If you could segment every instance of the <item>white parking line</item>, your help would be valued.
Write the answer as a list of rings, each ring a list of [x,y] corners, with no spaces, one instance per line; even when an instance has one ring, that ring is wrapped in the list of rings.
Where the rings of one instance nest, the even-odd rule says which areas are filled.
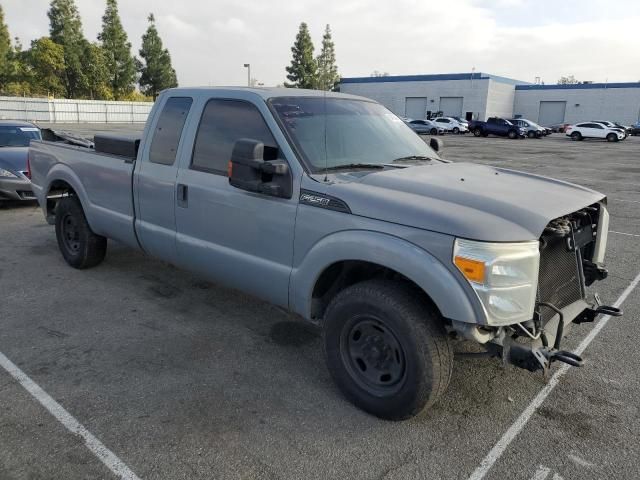
[[[563,375],[569,370],[570,366],[563,363],[553,375],[550,380],[545,386],[534,398],[531,402],[492,448],[475,471],[468,478],[468,480],[479,480],[483,479],[495,463],[501,457],[512,442],[525,426],[535,412],[554,389]],[[609,321],[611,317],[605,314],[578,346],[574,352],[580,356],[593,340]],[[627,298],[633,291],[640,282],[640,272],[623,292],[614,304],[615,308],[621,306]]]
[[[627,236],[640,237],[640,234],[635,234],[622,232],[614,231],[609,230],[609,233],[617,234]]]
[[[546,480],[551,470],[547,467],[540,465],[530,480]]]
[[[7,358],[4,354],[0,353],[0,365],[17,381],[43,406],[61,423],[72,433],[78,435],[83,438],[88,449],[105,465],[116,475],[123,480],[140,480],[137,475],[68,412],[38,385],[26,375],[23,371]]]

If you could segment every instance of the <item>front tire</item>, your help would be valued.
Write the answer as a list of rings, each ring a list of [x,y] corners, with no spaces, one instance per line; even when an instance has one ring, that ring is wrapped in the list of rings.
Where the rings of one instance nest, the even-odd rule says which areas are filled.
[[[56,236],[59,248],[65,261],[71,266],[78,269],[92,268],[102,262],[106,254],[107,241],[105,237],[95,234],[90,228],[78,199],[74,196],[69,196],[61,199],[56,206],[55,225]]]
[[[456,135],[460,133],[460,129],[458,127],[454,127],[453,130],[453,134],[457,134]]]
[[[432,405],[446,390],[452,374],[453,352],[440,316],[434,308],[416,295],[410,286],[386,280],[371,280],[352,285],[336,295],[326,310],[324,329],[324,347],[327,365],[332,377],[347,399],[360,408],[381,418],[392,420],[402,420],[413,416]]]
[[[508,133],[508,138],[513,139],[517,139],[518,137],[518,133],[514,130],[510,130]]]
[[[483,135],[483,133],[481,129],[479,128],[475,128],[473,132],[474,136],[479,137]]]
[[[570,136],[572,140],[577,141],[578,141],[582,140],[582,136],[580,132],[572,132]]]
[[[618,141],[618,137],[616,134],[612,133],[611,133],[607,135],[606,138],[608,142],[614,142]]]
[[[436,128],[432,128],[430,131],[430,134],[433,135],[437,135],[438,132]]]

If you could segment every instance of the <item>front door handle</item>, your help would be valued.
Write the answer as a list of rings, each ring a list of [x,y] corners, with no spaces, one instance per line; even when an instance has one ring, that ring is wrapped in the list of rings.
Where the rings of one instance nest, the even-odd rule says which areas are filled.
[[[185,208],[188,207],[188,186],[183,184],[177,184],[177,202],[178,206]]]

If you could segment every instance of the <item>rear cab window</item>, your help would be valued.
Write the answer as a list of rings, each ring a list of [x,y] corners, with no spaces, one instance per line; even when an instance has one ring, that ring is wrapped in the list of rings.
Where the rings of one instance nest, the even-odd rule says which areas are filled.
[[[149,162],[170,166],[174,164],[176,157],[179,144],[187,117],[193,101],[192,97],[169,97],[166,102],[155,127],[149,153]]]

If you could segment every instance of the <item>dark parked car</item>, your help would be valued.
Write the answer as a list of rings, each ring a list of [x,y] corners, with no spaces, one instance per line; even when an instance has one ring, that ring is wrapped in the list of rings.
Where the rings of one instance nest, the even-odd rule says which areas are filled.
[[[637,136],[640,135],[640,121],[639,121],[631,127],[631,135]]]
[[[477,137],[482,136],[486,137],[490,134],[500,136],[508,137],[512,139],[524,138],[527,134],[526,129],[514,124],[507,120],[499,117],[490,117],[486,122],[480,121],[474,121],[470,122],[469,127],[470,131]]]
[[[33,139],[40,140],[41,136],[40,129],[32,123],[16,121],[0,120],[0,201],[9,200],[32,200],[36,198],[33,194],[29,177],[27,163],[29,142]]]

